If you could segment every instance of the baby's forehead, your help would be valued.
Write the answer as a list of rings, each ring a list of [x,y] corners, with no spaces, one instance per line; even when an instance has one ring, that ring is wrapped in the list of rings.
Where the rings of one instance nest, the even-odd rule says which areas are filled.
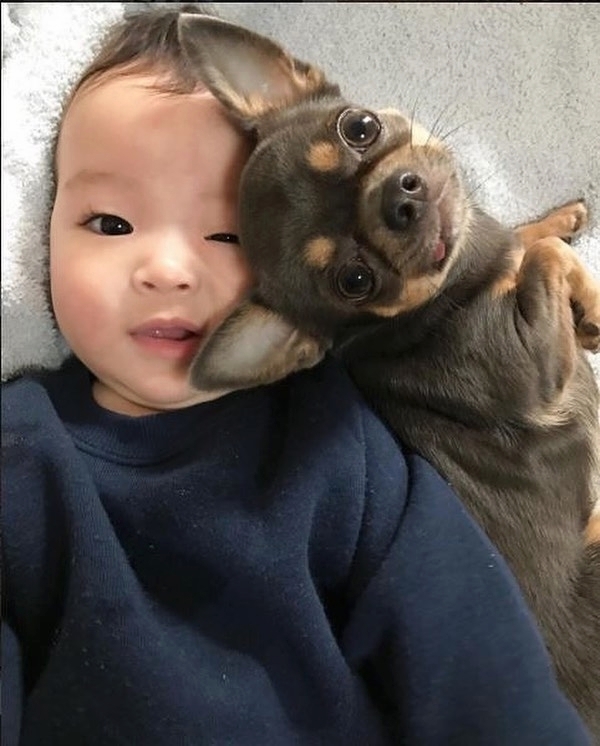
[[[192,92],[180,92],[168,88],[164,77],[154,73],[140,73],[114,74],[108,73],[84,84],[74,95],[63,117],[57,145],[57,161],[64,149],[98,147],[112,138],[116,141],[139,137],[150,142],[153,133],[171,133],[172,137],[190,138],[197,132],[200,138],[203,133],[232,128],[221,105],[213,95],[205,89],[199,88]]]
[[[192,91],[175,90],[165,75],[158,72],[130,72],[125,74],[114,71],[108,71],[83,84],[76,92],[71,100],[64,116],[64,121],[83,108],[99,110],[108,109],[118,111],[136,109],[140,106],[148,108],[175,108],[195,103],[196,101],[210,100],[215,103],[215,108],[220,108],[212,94],[204,88],[199,87]]]
[[[230,181],[250,154],[249,139],[232,124],[223,107],[214,96],[204,89],[188,92],[165,91],[155,76],[148,74],[110,75],[85,85],[73,98],[63,120],[55,160],[58,189],[74,184],[106,190],[116,182],[105,179],[106,174],[126,176],[129,182],[136,180],[151,183],[158,173],[165,182],[170,174],[174,183],[192,173],[197,182],[200,173],[217,183]],[[82,173],[86,178],[84,182],[79,179]]]

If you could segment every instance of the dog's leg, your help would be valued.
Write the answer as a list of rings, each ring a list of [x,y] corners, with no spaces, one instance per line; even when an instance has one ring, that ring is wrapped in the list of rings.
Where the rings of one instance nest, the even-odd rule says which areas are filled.
[[[516,305],[515,323],[521,340],[538,364],[539,378],[548,392],[554,392],[534,416],[534,421],[551,428],[562,421],[561,410],[572,417],[581,394],[581,355],[574,330],[573,304],[580,304],[582,310],[576,327],[579,341],[589,349],[597,350],[600,342],[600,286],[588,273],[571,247],[555,236],[535,241],[525,252],[513,292]],[[598,654],[600,647],[600,514],[597,507],[589,514],[585,504],[581,504],[581,518],[588,524],[580,535],[578,525],[563,523],[560,502],[554,517],[556,524],[563,526],[570,548],[564,555],[563,569],[573,585],[571,597],[560,600],[556,611],[549,614],[550,625],[545,631],[554,659],[560,684],[581,712],[594,735],[594,743],[600,743],[600,661]],[[592,484],[572,484],[573,493],[563,492],[565,516],[573,509],[573,499],[578,487],[585,493],[593,491]],[[585,422],[587,415],[578,423],[588,431],[588,441],[598,436],[597,422]],[[564,645],[565,630],[571,635],[568,649]],[[581,480],[589,480],[592,476],[581,474]],[[539,526],[540,534],[545,540],[544,527]],[[560,440],[560,427],[555,437]],[[582,411],[589,412],[587,405]],[[545,602],[554,603],[554,598]]]
[[[545,406],[552,402],[564,416],[566,403],[561,403],[561,396],[576,366],[578,354],[577,344],[596,353],[600,347],[600,284],[589,274],[572,248],[558,237],[554,236],[537,240],[526,250],[520,249],[521,260],[493,285],[492,290],[495,299],[512,296],[512,300],[516,305],[514,317],[516,332],[535,363],[539,378],[540,406],[544,407],[544,416],[550,415]]]
[[[570,289],[569,294],[577,338],[582,346],[586,349],[597,352],[600,346],[600,284],[589,273],[571,247],[563,239],[569,239],[584,228],[587,223],[588,215],[584,201],[576,201],[555,209],[539,220],[517,227],[515,231],[520,240],[521,248],[515,252],[515,268],[509,277],[505,277],[497,284],[496,291],[499,295],[510,290],[512,285],[517,285],[523,276],[522,268],[526,258],[528,263],[533,260],[528,254],[533,250],[539,263],[541,256],[546,256],[546,262],[551,254],[555,254],[558,263]]]
[[[586,226],[588,221],[588,212],[584,201],[578,200],[554,209],[541,218],[518,226],[514,230],[519,240],[511,252],[511,269],[495,283],[493,291],[496,296],[501,295],[515,287],[519,270],[526,251],[535,243],[540,240],[553,237],[557,237],[565,241],[570,240]]]
[[[540,219],[517,227],[515,231],[519,237],[522,246],[525,250],[538,240],[554,236],[566,240],[572,238],[586,226],[588,221],[588,212],[584,201],[580,200],[562,206],[553,210]]]
[[[586,349],[596,352],[600,349],[600,283],[591,276],[571,247],[558,237],[548,237],[535,242],[526,250],[516,279],[517,301],[525,319],[539,311],[558,315],[556,322],[566,331],[574,326],[579,343]],[[540,305],[540,293],[543,289],[547,294],[547,302]]]

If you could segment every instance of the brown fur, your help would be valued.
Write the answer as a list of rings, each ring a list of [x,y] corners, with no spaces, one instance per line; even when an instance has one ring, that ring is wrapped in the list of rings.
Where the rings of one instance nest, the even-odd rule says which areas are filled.
[[[308,264],[318,269],[323,270],[330,264],[334,256],[335,250],[335,245],[331,239],[323,236],[317,236],[309,241],[305,249],[306,260]]]
[[[240,236],[256,274],[257,286],[251,297],[227,320],[194,361],[190,378],[199,388],[250,387],[316,363],[331,345],[367,398],[407,447],[424,455],[448,481],[508,561],[541,628],[561,683],[600,744],[600,551],[598,517],[593,515],[595,462],[599,437],[599,391],[582,347],[596,351],[600,338],[600,288],[562,238],[570,238],[586,221],[585,205],[577,201],[515,231],[505,228],[471,202],[450,151],[396,111],[366,112],[342,97],[338,89],[304,63],[284,56],[274,44],[227,23],[189,18],[181,23],[180,38],[198,75],[258,143],[241,180]],[[259,95],[265,100],[249,112],[238,102]],[[376,119],[380,131],[360,127]],[[264,343],[271,325],[273,346]]]
[[[310,166],[317,171],[333,171],[338,168],[340,161],[340,156],[339,149],[331,143],[326,141],[314,143],[311,147],[308,154],[307,160]]]
[[[587,544],[600,543],[600,515],[593,515],[590,519],[586,527],[585,534],[585,540]]]

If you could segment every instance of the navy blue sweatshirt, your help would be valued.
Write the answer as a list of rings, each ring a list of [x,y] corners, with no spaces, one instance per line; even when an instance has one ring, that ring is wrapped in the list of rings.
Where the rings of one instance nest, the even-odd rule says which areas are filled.
[[[440,477],[418,456],[403,454],[388,431],[369,410],[342,370],[332,361],[273,386],[237,393],[181,411],[131,418],[103,410],[93,402],[88,372],[73,360],[59,372],[21,379],[3,387],[3,543],[5,584],[3,681],[5,746],[113,746],[217,746],[372,745],[398,743],[420,746],[522,745],[559,746],[589,743],[578,717],[558,689],[538,631],[504,562]]]

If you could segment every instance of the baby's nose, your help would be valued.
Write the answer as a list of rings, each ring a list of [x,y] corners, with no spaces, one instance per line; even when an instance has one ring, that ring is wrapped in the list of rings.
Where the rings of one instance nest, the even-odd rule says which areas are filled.
[[[138,290],[145,291],[172,292],[172,291],[189,292],[197,288],[199,281],[199,269],[196,254],[191,246],[184,245],[180,242],[167,242],[163,245],[154,247],[143,259],[134,272],[133,281]]]

